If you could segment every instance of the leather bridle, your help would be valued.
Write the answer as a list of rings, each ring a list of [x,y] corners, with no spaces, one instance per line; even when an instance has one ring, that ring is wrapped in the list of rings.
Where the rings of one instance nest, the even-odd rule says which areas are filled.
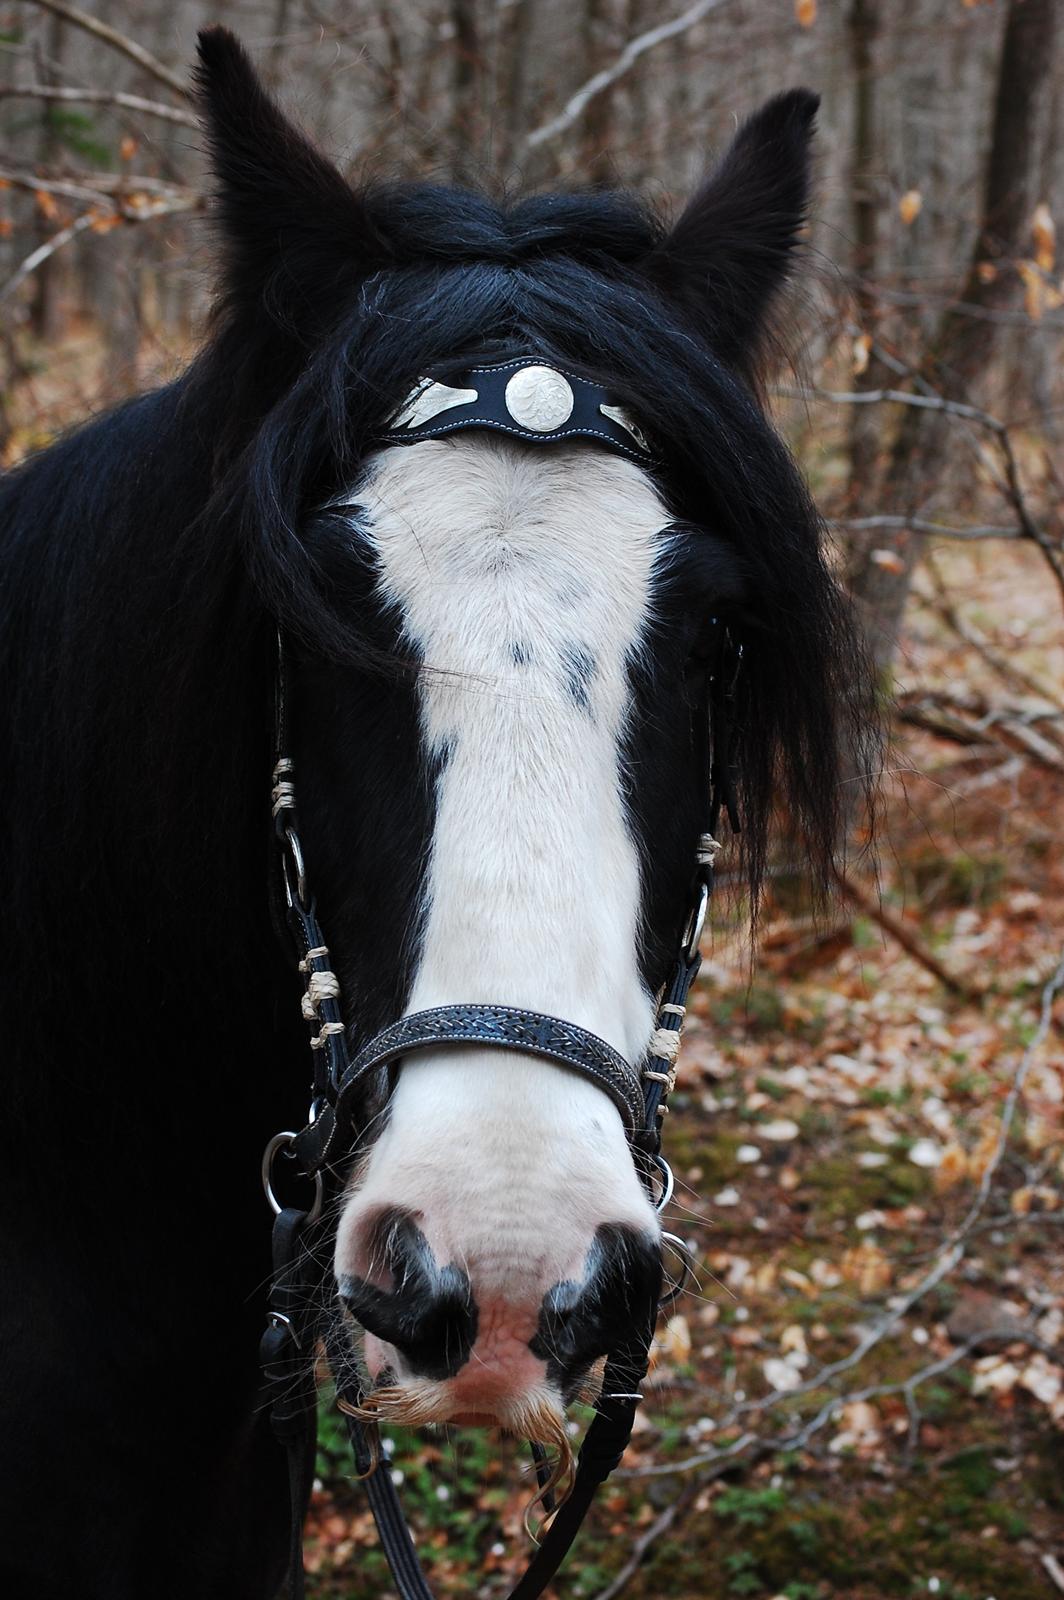
[[[274,1135],[263,1157],[263,1184],[275,1215],[268,1323],[260,1350],[272,1424],[288,1455],[291,1527],[288,1593],[292,1600],[303,1597],[302,1527],[312,1482],[316,1435],[315,1359],[323,1342],[347,1424],[357,1476],[363,1484],[400,1600],[432,1600],[390,1473],[377,1467],[382,1455],[374,1426],[358,1414],[365,1394],[344,1321],[321,1293],[325,1272],[320,1263],[324,1202],[342,1191],[345,1172],[364,1138],[372,1088],[413,1052],[446,1044],[479,1045],[537,1055],[589,1080],[606,1093],[621,1115],[637,1169],[659,1213],[672,1195],[672,1173],[661,1153],[661,1125],[675,1080],[675,1062],[689,991],[700,966],[699,944],[712,891],[718,819],[723,808],[737,829],[731,770],[730,706],[740,657],[722,619],[714,619],[714,636],[704,662],[704,684],[694,715],[707,811],[692,878],[691,902],[672,972],[659,997],[657,1024],[645,1059],[635,1067],[605,1041],[569,1021],[507,1005],[452,1004],[402,1017],[350,1052],[338,983],[307,880],[299,829],[289,735],[289,668],[283,637],[278,633],[275,764],[271,797],[283,916],[305,987],[301,1009],[309,1028],[313,1067],[310,1110],[303,1130]],[[546,1510],[555,1512],[547,1532],[508,1600],[537,1600],[567,1554],[598,1487],[618,1465],[631,1436],[659,1306],[654,1306],[643,1325],[629,1327],[607,1354],[601,1393],[578,1456],[572,1488],[555,1510],[542,1451],[532,1448]],[[310,1203],[302,1206],[282,1205],[273,1192],[275,1162],[283,1154],[313,1187]],[[687,1270],[682,1240],[662,1234],[684,1261],[683,1276],[661,1304],[669,1303],[682,1289]],[[603,393],[568,374],[581,405]]]

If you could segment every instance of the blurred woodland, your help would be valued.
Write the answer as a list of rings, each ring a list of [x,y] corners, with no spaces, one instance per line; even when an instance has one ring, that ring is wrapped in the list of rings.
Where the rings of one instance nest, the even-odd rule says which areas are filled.
[[[671,1224],[693,1248],[699,1288],[680,1299],[663,1331],[636,1442],[571,1564],[563,1592],[590,1599],[939,1595],[945,1600],[1026,1600],[1064,1592],[1064,869],[1064,238],[1064,16],[1052,0],[451,0],[95,0],[0,2],[0,461],[9,465],[103,405],[177,374],[201,336],[210,289],[203,154],[187,81],[197,27],[220,20],[239,32],[283,100],[353,176],[394,172],[506,188],[588,184],[633,186],[667,211],[683,199],[739,119],[776,90],[802,82],[820,91],[819,184],[806,261],[769,400],[819,499],[892,707],[875,874],[854,817],[855,848],[830,913],[811,916],[801,875],[781,843],[752,955],[742,907],[720,901],[666,1135],[680,1181]],[[528,1492],[507,1444],[425,1438],[405,1472],[418,1528],[446,1594],[503,1594]],[[308,1548],[314,1594],[365,1600],[389,1592],[363,1505],[331,1443],[339,1435],[328,1410]]]

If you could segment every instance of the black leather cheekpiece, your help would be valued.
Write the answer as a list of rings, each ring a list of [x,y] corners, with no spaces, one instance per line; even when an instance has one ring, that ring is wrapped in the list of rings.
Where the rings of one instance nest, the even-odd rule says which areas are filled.
[[[525,355],[497,363],[475,367],[444,382],[423,377],[381,436],[384,442],[406,444],[472,429],[487,429],[539,444],[586,438],[643,465],[653,458],[652,447],[632,413],[605,389],[564,369]]]

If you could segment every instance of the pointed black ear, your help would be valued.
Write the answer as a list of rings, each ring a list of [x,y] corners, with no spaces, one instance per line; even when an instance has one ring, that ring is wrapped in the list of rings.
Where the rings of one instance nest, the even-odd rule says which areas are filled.
[[[199,33],[196,83],[205,118],[224,246],[224,302],[232,309],[265,309],[286,326],[297,328],[317,304],[323,315],[337,288],[361,271],[370,270],[381,249],[367,207],[338,171],[285,116],[264,88],[244,48],[228,29],[216,25]]]
[[[742,125],[729,149],[647,263],[656,281],[672,298],[681,300],[705,331],[717,355],[748,375],[756,369],[757,355],[771,301],[784,282],[805,216],[809,196],[811,136],[820,96],[800,87],[774,97]]]

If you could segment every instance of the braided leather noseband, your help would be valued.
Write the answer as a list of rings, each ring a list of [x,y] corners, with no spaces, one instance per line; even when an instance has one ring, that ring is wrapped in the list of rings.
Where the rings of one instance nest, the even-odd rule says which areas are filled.
[[[313,1069],[311,1108],[305,1128],[273,1136],[263,1157],[263,1183],[275,1217],[269,1315],[261,1352],[272,1425],[288,1456],[291,1532],[288,1590],[291,1600],[303,1598],[302,1528],[312,1479],[316,1433],[315,1357],[323,1340],[347,1424],[358,1475],[363,1482],[400,1600],[432,1600],[389,1472],[376,1470],[380,1454],[375,1428],[356,1416],[364,1392],[343,1324],[323,1311],[322,1270],[316,1257],[325,1195],[339,1193],[345,1167],[364,1137],[368,1092],[386,1076],[389,1089],[401,1060],[418,1050],[451,1045],[480,1045],[537,1055],[587,1079],[607,1094],[621,1116],[638,1171],[660,1213],[672,1195],[672,1174],[660,1153],[661,1123],[675,1079],[675,1065],[689,990],[700,966],[699,943],[708,907],[718,843],[713,837],[722,807],[738,829],[730,771],[729,702],[735,686],[724,671],[729,636],[720,622],[695,731],[704,762],[709,827],[700,837],[691,906],[672,974],[660,997],[657,1024],[644,1062],[634,1066],[602,1039],[574,1024],[542,1013],[503,1005],[456,1004],[408,1015],[386,1027],[350,1057],[337,980],[307,884],[298,830],[292,760],[288,754],[286,652],[279,634],[273,815],[279,850],[282,911],[305,983],[301,1011],[311,1030]],[[538,1600],[572,1544],[597,1488],[618,1464],[630,1438],[658,1308],[651,1308],[646,1324],[625,1330],[607,1356],[602,1391],[578,1456],[574,1485],[559,1509],[545,1493],[545,1509],[555,1512],[549,1530],[508,1600]],[[519,361],[471,372],[481,391],[454,389],[430,397],[429,411],[443,402],[459,411],[453,423],[430,417],[432,435],[487,423],[507,405],[506,431],[541,437],[546,407],[558,398],[549,385],[544,399],[542,368]],[[583,433],[628,456],[646,443],[626,413],[584,380],[566,373],[562,404],[572,403]],[[284,1153],[314,1188],[309,1207],[282,1206],[273,1191],[275,1157]],[[417,404],[405,442],[424,435],[425,386],[413,396]],[[531,375],[527,392],[500,384],[514,370]],[[542,1452],[532,1447],[541,1490],[549,1480]],[[530,423],[516,426],[521,409],[534,403]],[[663,1233],[662,1238],[683,1253],[682,1241]],[[685,1273],[662,1305],[674,1298],[687,1278]]]

